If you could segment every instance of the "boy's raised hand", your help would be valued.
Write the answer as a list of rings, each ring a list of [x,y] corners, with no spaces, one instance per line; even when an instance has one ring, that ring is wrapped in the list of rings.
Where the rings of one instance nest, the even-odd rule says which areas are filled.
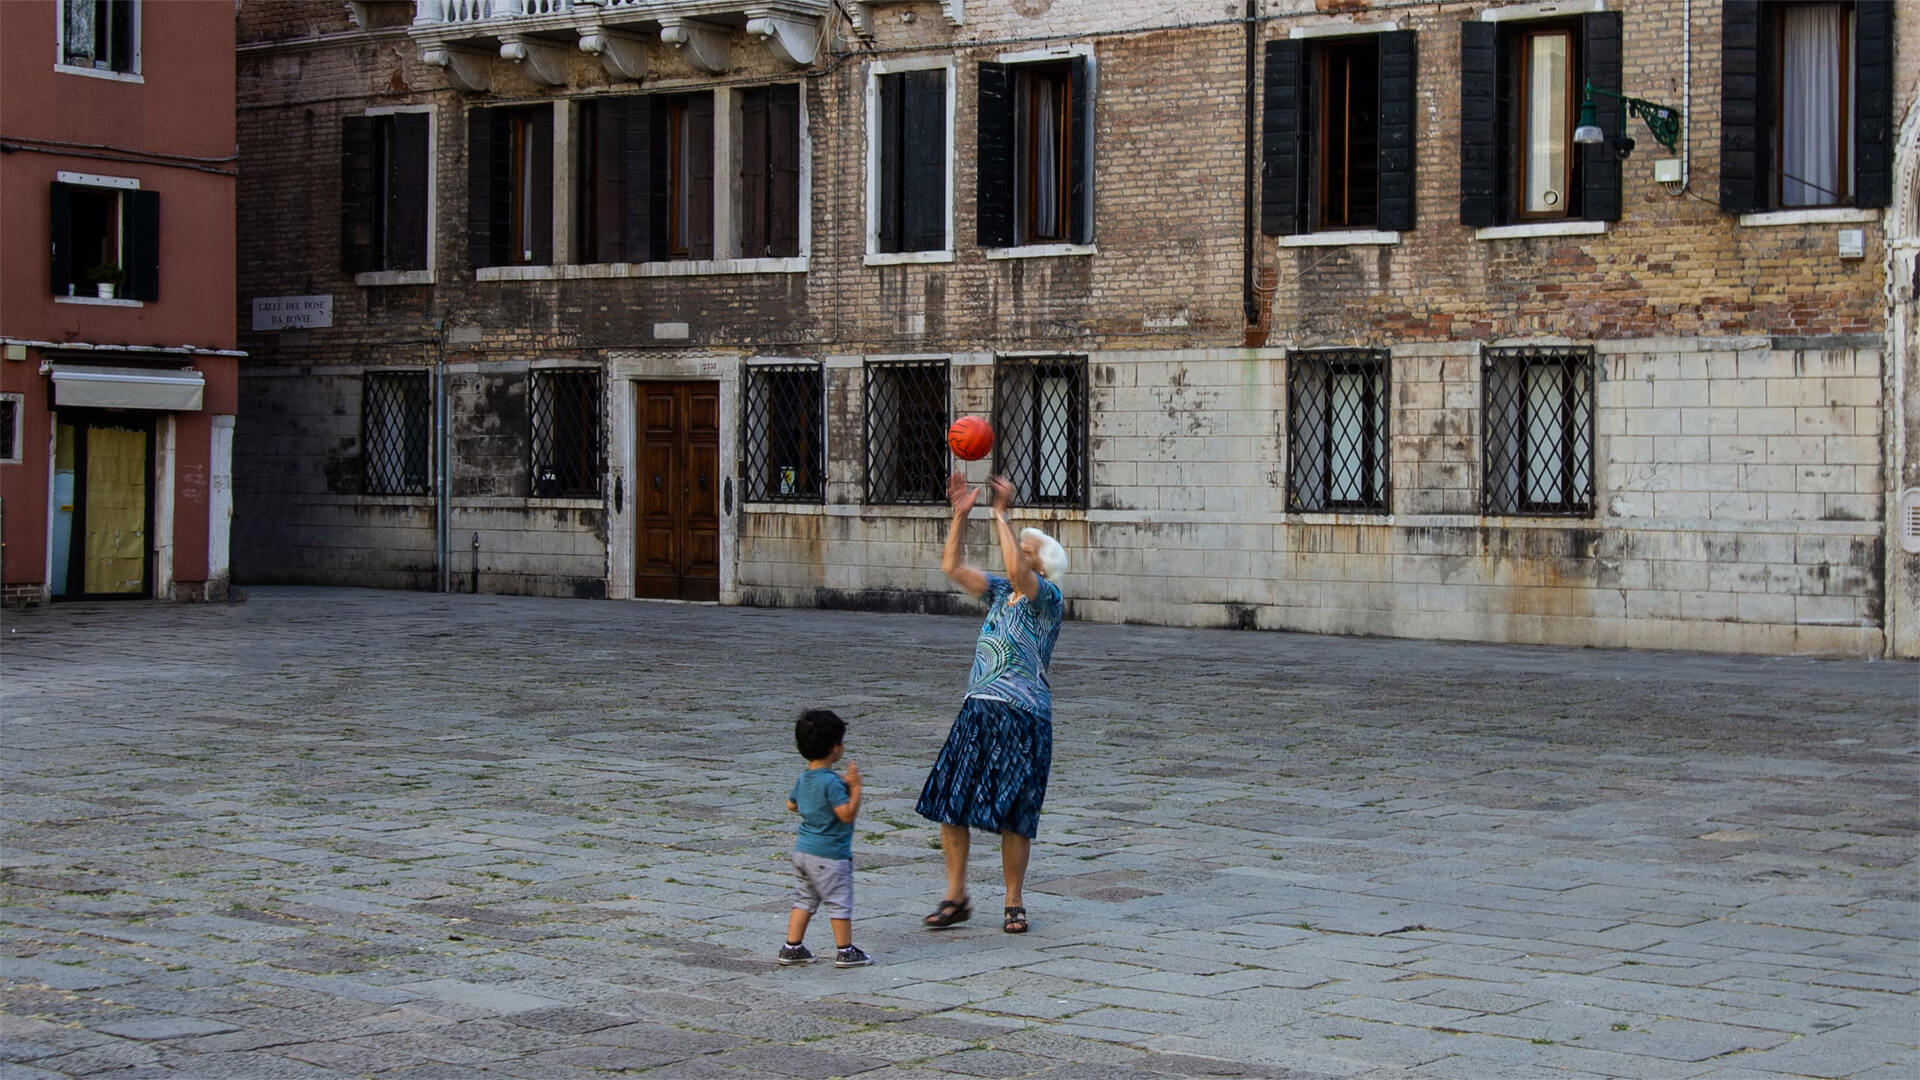
[[[861,785],[861,775],[860,770],[856,762],[849,760],[846,765],[845,772],[845,781],[850,787]]]

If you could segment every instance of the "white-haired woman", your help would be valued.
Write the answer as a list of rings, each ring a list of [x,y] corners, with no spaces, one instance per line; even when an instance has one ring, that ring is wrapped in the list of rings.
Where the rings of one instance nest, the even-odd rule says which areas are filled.
[[[924,918],[926,927],[939,930],[971,918],[972,906],[966,880],[971,829],[1000,833],[1006,894],[1002,930],[1022,934],[1029,926],[1021,892],[1050,770],[1052,743],[1048,666],[1063,618],[1063,597],[1057,582],[1067,569],[1066,553],[1059,543],[1039,529],[1024,529],[1016,536],[1006,516],[1014,491],[1006,477],[992,476],[992,519],[1006,575],[991,574],[963,562],[966,521],[981,492],[957,472],[950,479],[948,494],[954,511],[943,553],[942,570],[970,595],[987,597],[988,609],[979,633],[966,697],[918,799],[917,812],[940,825],[948,888],[936,911]]]

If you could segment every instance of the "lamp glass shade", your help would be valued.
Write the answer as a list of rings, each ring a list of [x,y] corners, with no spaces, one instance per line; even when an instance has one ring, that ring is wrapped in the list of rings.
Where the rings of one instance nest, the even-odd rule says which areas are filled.
[[[1580,108],[1577,125],[1573,137],[1574,143],[1587,145],[1603,143],[1604,135],[1598,125],[1593,101],[1590,96],[1584,99]]]

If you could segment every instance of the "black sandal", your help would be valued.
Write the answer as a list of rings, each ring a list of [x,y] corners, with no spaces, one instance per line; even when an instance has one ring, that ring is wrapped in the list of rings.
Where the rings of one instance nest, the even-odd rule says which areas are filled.
[[[972,914],[970,898],[957,901],[943,899],[939,904],[936,911],[924,918],[923,925],[930,929],[944,929],[968,920]]]
[[[1011,906],[1004,909],[1003,932],[1010,934],[1018,934],[1027,932],[1029,926],[1025,907]]]

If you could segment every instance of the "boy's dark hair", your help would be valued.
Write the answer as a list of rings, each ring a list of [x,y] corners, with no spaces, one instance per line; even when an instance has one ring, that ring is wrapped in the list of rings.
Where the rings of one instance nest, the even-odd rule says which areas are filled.
[[[836,745],[843,741],[846,728],[844,721],[833,711],[825,709],[808,709],[801,714],[795,725],[795,736],[798,751],[810,761],[820,760],[828,756]]]

